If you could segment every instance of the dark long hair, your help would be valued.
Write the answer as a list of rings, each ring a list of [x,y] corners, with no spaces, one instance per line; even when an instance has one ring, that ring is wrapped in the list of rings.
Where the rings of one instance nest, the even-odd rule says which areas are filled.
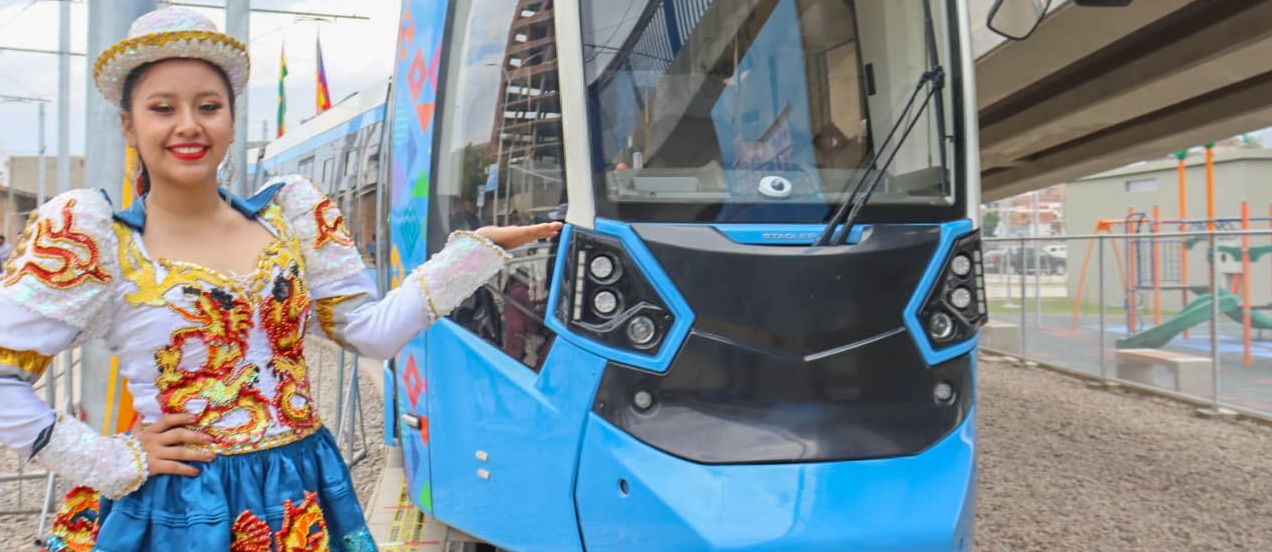
[[[133,93],[141,77],[147,70],[160,61],[144,63],[133,70],[126,77],[121,97],[120,107],[123,112],[132,114]],[[226,89],[231,117],[235,112],[235,97],[229,77],[223,69],[212,63],[202,60],[197,60],[205,63],[214,70],[221,79]],[[150,179],[144,162],[138,149],[138,161],[141,167],[141,173],[136,184],[138,197],[145,195],[150,190]]]

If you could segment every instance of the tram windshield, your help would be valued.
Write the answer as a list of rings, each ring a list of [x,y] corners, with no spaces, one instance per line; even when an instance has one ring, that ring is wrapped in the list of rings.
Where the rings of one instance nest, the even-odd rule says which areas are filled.
[[[590,114],[592,156],[598,215],[626,221],[691,222],[826,222],[841,205],[852,200],[860,182],[878,181],[858,221],[869,222],[950,219],[963,216],[959,154],[964,148],[952,139],[962,130],[963,115],[955,102],[958,84],[951,0],[658,0],[629,2],[582,0],[582,39]],[[945,79],[926,79],[934,70]]]

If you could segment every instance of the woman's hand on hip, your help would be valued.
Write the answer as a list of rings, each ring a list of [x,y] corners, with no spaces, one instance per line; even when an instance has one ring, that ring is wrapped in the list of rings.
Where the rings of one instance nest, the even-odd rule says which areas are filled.
[[[200,470],[184,462],[209,462],[216,458],[215,453],[189,448],[185,445],[209,445],[214,441],[211,436],[182,427],[197,421],[197,416],[192,414],[168,414],[136,435],[146,455],[150,475],[168,474],[190,476],[199,476]]]

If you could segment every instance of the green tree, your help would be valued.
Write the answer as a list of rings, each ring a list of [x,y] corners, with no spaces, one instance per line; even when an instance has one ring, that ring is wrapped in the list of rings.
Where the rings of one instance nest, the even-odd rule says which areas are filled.
[[[1000,219],[1000,215],[998,211],[991,210],[989,211],[984,211],[982,217],[982,222],[981,226],[983,235],[992,236],[998,226]]]
[[[489,174],[489,166],[494,163],[494,156],[490,154],[490,148],[488,144],[468,144],[464,149],[464,160],[463,185],[459,196],[475,203],[475,198],[478,188],[485,184]]]

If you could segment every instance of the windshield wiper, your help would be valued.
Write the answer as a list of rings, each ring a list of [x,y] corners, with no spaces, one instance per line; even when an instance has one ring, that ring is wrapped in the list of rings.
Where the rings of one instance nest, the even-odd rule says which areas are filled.
[[[944,67],[938,62],[930,5],[928,0],[923,0],[925,16],[925,38],[930,68],[921,75],[905,107],[895,121],[883,143],[874,151],[866,164],[867,169],[853,187],[848,199],[838,208],[813,246],[840,245],[845,243],[860,212],[875,190],[931,100],[936,97],[936,119],[941,168],[941,189],[945,189],[947,175],[946,140],[943,96],[939,93],[944,89],[945,79]],[[882,167],[874,167],[881,153],[887,149],[897,131],[908,120],[908,124]],[[929,84],[928,91],[916,114],[909,116],[919,93]],[[841,225],[844,229],[836,235],[835,229]],[[866,181],[872,173],[874,177],[867,186]]]

